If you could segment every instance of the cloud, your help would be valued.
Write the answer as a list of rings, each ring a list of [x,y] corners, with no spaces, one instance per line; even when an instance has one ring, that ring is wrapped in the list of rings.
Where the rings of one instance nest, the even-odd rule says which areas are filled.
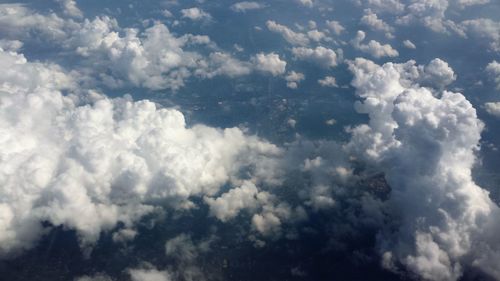
[[[490,2],[490,0],[457,0],[458,4],[463,8],[465,8],[469,6],[478,5],[482,5],[486,4]]]
[[[57,0],[57,1],[61,6],[65,15],[76,18],[82,18],[83,16],[83,14],[81,10],[79,9],[75,0]]]
[[[500,90],[500,63],[499,63],[495,60],[487,64],[486,71],[491,78],[495,83],[496,84],[496,88]]]
[[[314,49],[302,47],[294,48],[292,49],[292,53],[295,58],[312,62],[325,68],[329,68],[337,66],[338,62],[338,58],[336,53],[333,50],[320,46]]]
[[[362,44],[367,35],[362,31],[358,31],[355,40],[354,38],[351,42],[354,47],[355,48],[363,52],[367,53],[376,58],[389,57],[395,57],[399,56],[398,51],[394,49],[388,44],[383,44],[383,45],[376,41],[372,40],[369,41],[368,44]]]
[[[488,102],[484,104],[485,110],[490,114],[496,117],[500,117],[500,102]]]
[[[307,36],[301,33],[298,33],[283,25],[279,24],[274,21],[268,21],[267,20],[266,25],[269,30],[273,32],[278,33],[289,43],[293,45],[295,45],[304,46],[309,44],[309,40]]]
[[[269,73],[274,76],[277,76],[285,73],[286,69],[287,62],[280,59],[279,55],[274,53],[265,54],[263,53],[259,53],[252,58],[252,62],[256,70],[266,73]]]
[[[394,32],[394,28],[392,27],[377,16],[378,15],[369,9],[366,9],[362,18],[361,19],[361,23],[371,28],[372,30],[379,31],[386,33],[389,38],[393,37],[392,34]]]
[[[352,137],[347,147],[359,157],[381,170],[391,188],[391,196],[388,202],[393,216],[398,218],[395,224],[386,225],[382,230],[378,245],[386,266],[394,269],[395,264],[401,264],[422,278],[430,280],[458,280],[464,267],[478,267],[490,274],[496,274],[492,264],[484,262],[487,256],[498,253],[497,243],[488,237],[490,224],[497,224],[492,220],[499,208],[488,198],[488,193],[473,181],[471,171],[476,161],[475,153],[478,147],[483,124],[476,116],[476,111],[463,95],[446,91],[437,96],[428,89],[413,81],[423,74],[412,73],[418,68],[423,69],[435,67],[416,67],[412,61],[405,64],[388,63],[380,66],[364,59],[357,59],[349,65],[354,77],[352,84],[362,101],[356,104],[356,111],[369,115],[370,123],[357,126],[351,129]]]
[[[23,47],[24,43],[18,40],[12,40],[0,39],[0,48],[7,51],[14,51],[14,52],[18,51]]]
[[[182,18],[187,18],[194,21],[206,20],[210,20],[211,19],[211,15],[200,8],[194,7],[191,8],[183,9],[180,11],[182,15]]]
[[[215,199],[209,197],[205,198],[205,202],[209,205],[210,209],[210,214],[220,220],[225,222],[237,216],[240,211],[245,209],[254,210],[261,205],[258,198],[259,192],[257,188],[253,183],[249,182],[245,182],[242,186],[238,188],[234,188],[223,194],[219,197]]]
[[[154,268],[151,268],[147,269],[130,269],[129,268],[128,273],[130,276],[132,281],[172,281],[171,275],[170,275],[168,271],[161,271]]]
[[[53,13],[47,15],[43,15],[35,12],[21,4],[0,4],[0,32],[4,37],[4,39],[11,38],[20,40],[25,39],[37,39],[45,41],[56,40],[61,40],[66,38],[68,32],[77,28],[78,28],[78,24],[72,20],[66,20]]]
[[[479,19],[468,20],[461,22],[460,26],[465,29],[467,33],[470,37],[477,38],[484,38],[490,41],[489,43],[492,50],[497,52],[500,51],[500,21],[496,21],[486,18],[477,18]]]
[[[293,71],[290,72],[289,72],[285,78],[285,79],[287,82],[287,87],[292,89],[296,89],[298,87],[298,83],[306,78],[304,74]]]
[[[404,40],[403,43],[404,46],[409,49],[416,49],[416,45],[412,42],[409,40]]]
[[[248,1],[241,1],[243,2],[238,2],[232,5],[231,4],[231,9],[236,12],[245,12],[251,10],[261,9],[267,7],[263,4],[258,2]]]
[[[395,14],[398,14],[404,11],[406,5],[400,2],[402,1],[398,0],[361,0],[363,1],[359,1],[359,4],[365,7],[369,7],[375,11],[380,12]]]
[[[230,54],[221,52],[215,52],[210,54],[208,59],[208,63],[205,67],[201,67],[195,70],[195,74],[204,78],[211,78],[217,76],[223,75],[229,77],[237,77],[247,75],[253,71],[251,63],[247,62],[244,62],[232,57]]]
[[[321,86],[326,87],[338,87],[336,80],[336,78],[332,76],[327,76],[322,79],[318,80],[318,82]]]
[[[313,0],[295,0],[302,5],[310,8],[313,7],[314,3],[313,4]]]
[[[333,34],[339,35],[346,30],[345,29],[338,21],[331,20],[333,21],[327,20],[326,23],[327,27],[333,32],[335,33]]]
[[[2,185],[0,207],[0,255],[10,255],[31,247],[44,232],[41,222],[76,230],[83,246],[91,246],[99,237],[101,231],[112,231],[120,221],[126,228],[133,228],[134,223],[144,215],[155,211],[159,208],[150,202],[161,200],[175,210],[192,208],[195,204],[188,199],[196,197],[210,196],[218,192],[222,185],[241,182],[238,176],[240,168],[260,165],[253,171],[251,180],[256,183],[267,177],[265,181],[274,179],[271,155],[277,156],[281,153],[278,148],[255,137],[245,135],[239,128],[219,129],[198,125],[187,127],[182,113],[174,109],[160,108],[155,104],[146,100],[134,102],[127,98],[110,99],[93,92],[86,95],[63,95],[60,90],[71,91],[76,88],[73,78],[56,65],[29,62],[22,55],[0,51],[0,68],[8,70],[0,77],[1,101],[0,122],[1,140],[0,186]]]

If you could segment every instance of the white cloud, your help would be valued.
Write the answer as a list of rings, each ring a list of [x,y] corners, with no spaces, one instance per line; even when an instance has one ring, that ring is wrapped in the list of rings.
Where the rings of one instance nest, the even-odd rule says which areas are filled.
[[[21,4],[0,4],[0,34],[4,35],[4,40],[13,37],[18,40],[29,39],[43,38],[44,41],[57,40],[59,41],[67,37],[67,33],[78,28],[78,24],[71,20],[65,20],[53,13],[46,15],[39,14]]]
[[[363,40],[365,39],[366,35],[363,31],[358,31],[355,40],[354,38],[351,42],[354,47],[355,48],[363,52],[367,53],[376,58],[389,57],[395,57],[399,56],[398,51],[394,49],[388,44],[380,44],[379,42],[372,40],[369,41],[368,44],[362,44]]]
[[[488,40],[490,45],[491,49],[495,51],[500,52],[500,21],[496,21],[486,18],[477,18],[479,19],[468,20],[461,22],[460,26],[465,29],[467,33],[470,37],[477,38],[484,38]]]
[[[23,47],[24,43],[18,40],[12,40],[0,39],[0,48],[7,51],[14,51],[14,52],[18,51]]]
[[[252,71],[252,65],[247,62],[243,62],[234,58],[230,54],[219,52],[214,52],[209,55],[208,62],[207,66],[198,68],[195,72],[196,75],[206,78],[211,78],[215,76],[222,75],[230,77],[236,77],[250,74]]]
[[[319,79],[318,82],[321,86],[326,87],[338,87],[336,80],[336,78],[332,76],[327,76],[322,79]]]
[[[128,273],[130,276],[132,281],[173,281],[172,277],[168,271],[161,271],[154,268],[149,268],[147,269],[130,269],[129,268]]]
[[[329,68],[337,66],[338,62],[338,58],[336,53],[333,50],[320,46],[313,49],[304,47],[292,48],[292,52],[295,58],[312,62],[325,68]]]
[[[298,83],[306,78],[304,74],[293,71],[291,71],[286,75],[285,79],[287,82],[287,87],[292,89],[296,89],[298,87]]]
[[[258,198],[259,192],[256,186],[250,182],[245,182],[241,187],[232,189],[215,199],[208,197],[205,198],[205,202],[209,205],[211,215],[224,222],[234,218],[238,215],[240,211],[246,209],[250,211],[257,209],[261,205]]]
[[[75,0],[55,0],[61,5],[64,14],[70,16],[70,17],[81,18],[83,17],[83,14],[81,10],[79,9]]]
[[[209,20],[211,19],[211,15],[200,8],[194,7],[191,8],[183,9],[180,11],[182,15],[182,18],[187,18],[194,21],[205,20]]]
[[[266,73],[269,73],[274,76],[277,76],[285,73],[287,64],[286,61],[280,59],[279,55],[274,53],[264,54],[265,53],[260,53],[252,58],[252,61],[256,70]]]
[[[333,34],[339,35],[346,29],[337,21],[331,20],[333,21],[327,20],[326,23],[327,27],[333,32],[335,33]]]
[[[295,0],[302,5],[310,8],[313,7],[314,3],[313,4],[313,0]]]
[[[113,281],[113,279],[106,275],[100,274],[98,274],[94,276],[85,276],[79,277],[74,280],[78,281]]]
[[[398,14],[404,11],[405,7],[405,5],[399,0],[362,0],[358,2],[364,7],[369,7],[372,9],[377,12],[389,13],[394,14]]]
[[[490,0],[457,0],[458,4],[463,8],[465,8],[469,6],[477,5],[481,5],[486,4],[490,2]]]
[[[381,232],[379,247],[386,265],[397,264],[389,260],[405,265],[412,272],[427,280],[455,280],[460,277],[464,266],[474,266],[500,277],[494,270],[496,262],[486,262],[486,256],[498,255],[498,244],[490,236],[490,224],[498,225],[493,219],[498,212],[498,207],[489,199],[487,191],[476,185],[471,176],[471,171],[476,161],[475,152],[478,146],[483,125],[476,115],[476,111],[463,95],[445,91],[439,96],[415,82],[420,76],[416,70],[429,67],[416,67],[413,61],[403,64],[388,63],[380,66],[364,59],[357,59],[349,65],[355,77],[352,84],[362,101],[356,104],[356,111],[368,114],[370,120],[368,124],[360,125],[351,130],[352,138],[347,148],[359,157],[381,170],[392,190],[389,204],[398,218],[398,231],[389,226]]]
[[[314,29],[307,32],[307,36],[313,41],[315,42],[319,42],[323,40],[328,40],[328,38],[325,33],[322,32],[317,30],[318,29]]]
[[[484,104],[485,110],[490,114],[497,117],[500,117],[500,102],[488,102]]]
[[[250,1],[241,1],[243,2],[238,2],[230,6],[233,11],[240,12],[245,12],[249,10],[253,10],[265,8],[266,6],[263,4],[258,2]]]
[[[307,36],[301,33],[298,33],[283,25],[277,23],[273,21],[268,21],[267,20],[266,25],[269,30],[273,32],[278,33],[289,43],[293,45],[295,45],[304,46],[309,44],[309,40]]]
[[[416,49],[416,45],[412,42],[409,40],[404,40],[403,43],[404,46],[409,49]]]
[[[361,23],[369,27],[373,30],[380,31],[385,33],[391,36],[387,36],[392,38],[391,33],[395,32],[393,27],[392,27],[377,16],[378,15],[369,9],[366,9],[362,18],[361,19]]]
[[[496,88],[500,90],[500,63],[499,63],[495,60],[493,61],[487,65],[486,70],[486,71],[491,78],[492,78],[496,85]]]
[[[133,102],[126,98],[109,99],[94,93],[78,98],[72,95],[63,95],[59,90],[66,88],[70,90],[75,88],[71,78],[55,65],[28,62],[22,55],[0,51],[0,67],[6,70],[0,78],[0,88],[4,95],[0,96],[0,142],[0,184],[2,188],[0,206],[0,255],[8,255],[33,246],[42,233],[41,220],[76,230],[83,246],[91,245],[97,240],[101,231],[112,230],[120,221],[129,228],[142,216],[155,210],[156,206],[143,203],[153,200],[161,199],[175,209],[192,207],[189,197],[211,195],[217,192],[221,186],[227,183],[239,183],[237,169],[259,162],[253,181],[257,182],[264,177],[273,178],[272,163],[262,158],[281,153],[275,146],[244,134],[239,128],[221,130],[201,125],[187,127],[182,113],[173,109],[158,108],[154,103],[147,101]],[[86,100],[91,104],[79,104]]]

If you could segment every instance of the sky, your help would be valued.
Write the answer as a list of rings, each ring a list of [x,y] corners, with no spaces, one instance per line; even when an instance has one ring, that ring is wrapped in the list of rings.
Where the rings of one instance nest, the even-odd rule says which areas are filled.
[[[275,280],[500,280],[500,151],[500,2],[496,0],[268,0],[254,1],[202,0],[41,0],[0,0],[0,274],[5,280],[146,281]]]

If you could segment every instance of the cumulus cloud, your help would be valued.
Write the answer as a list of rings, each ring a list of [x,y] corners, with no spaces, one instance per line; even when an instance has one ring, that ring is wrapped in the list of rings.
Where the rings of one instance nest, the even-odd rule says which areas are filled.
[[[491,78],[492,78],[496,85],[496,88],[500,90],[500,63],[499,63],[495,60],[487,64],[486,71]]]
[[[386,33],[386,36],[390,38],[393,37],[392,33],[394,32],[394,28],[392,27],[388,24],[378,17],[376,13],[369,9],[366,9],[362,18],[361,19],[361,23],[371,28],[372,30],[379,31]]]
[[[356,110],[369,116],[369,123],[355,127],[351,130],[352,138],[347,147],[358,156],[382,170],[391,189],[389,204],[394,211],[392,215],[398,218],[396,225],[387,225],[382,232],[378,244],[385,266],[394,269],[395,264],[401,264],[422,278],[430,280],[458,280],[464,267],[477,267],[498,277],[494,269],[495,262],[488,263],[486,257],[497,254],[497,243],[488,238],[490,225],[495,223],[492,219],[498,212],[498,207],[489,199],[488,192],[472,181],[471,170],[476,161],[475,152],[478,146],[483,125],[476,115],[476,111],[462,94],[444,91],[439,97],[413,80],[421,75],[414,73],[417,68],[412,61],[402,65],[390,63],[380,66],[364,59],[357,59],[349,65],[354,77],[352,84],[362,101],[356,104]]]
[[[83,17],[83,14],[81,10],[79,9],[75,0],[57,0],[58,4],[59,2],[61,6],[64,14],[70,16],[70,17],[81,18]]]
[[[293,48],[292,53],[296,59],[309,61],[326,68],[336,67],[338,63],[338,58],[336,53],[333,50],[320,46],[314,49],[303,47]]]
[[[285,73],[286,69],[287,62],[280,59],[279,55],[275,53],[263,54],[265,53],[260,53],[252,58],[252,61],[256,70],[266,73],[269,73],[274,76],[277,76]]]
[[[463,8],[470,6],[477,5],[482,5],[486,4],[490,2],[490,0],[457,0],[458,4]]]
[[[488,102],[484,104],[485,110],[490,114],[497,117],[500,117],[500,102]]]
[[[266,24],[267,28],[271,31],[279,34],[289,43],[293,45],[295,45],[304,46],[309,44],[309,39],[305,34],[296,32],[292,30],[286,26],[282,25],[270,20],[266,22]]]
[[[210,20],[211,19],[211,15],[200,8],[194,7],[191,8],[183,9],[180,11],[182,15],[182,18],[187,18],[194,21],[206,20]]]
[[[218,219],[225,222],[237,216],[240,211],[246,209],[253,210],[257,208],[260,204],[258,198],[259,192],[257,188],[253,183],[249,182],[245,182],[241,187],[232,189],[226,193],[215,199],[209,197],[205,198],[205,202],[209,205],[210,209],[210,213]]]
[[[298,87],[298,83],[306,78],[304,74],[293,71],[291,71],[286,75],[285,79],[287,82],[287,87],[292,89],[296,89]]]
[[[302,5],[310,8],[313,7],[313,0],[295,0]]]
[[[321,86],[326,87],[338,87],[336,80],[336,78],[332,76],[327,76],[322,79],[319,79],[318,82]]]
[[[67,75],[56,65],[28,62],[22,55],[0,51],[0,65],[7,70],[0,79],[1,98],[0,129],[2,135],[0,153],[3,159],[0,165],[1,202],[0,207],[0,254],[5,255],[14,254],[21,250],[31,247],[43,233],[42,221],[76,230],[83,246],[93,244],[98,238],[101,231],[113,230],[120,221],[127,227],[133,227],[134,222],[144,215],[155,211],[159,207],[147,203],[160,199],[175,209],[186,209],[194,206],[189,197],[213,195],[226,183],[239,183],[238,170],[246,166],[260,166],[255,169],[253,181],[257,182],[270,175],[269,162],[261,157],[281,154],[280,150],[273,145],[250,136],[246,136],[240,129],[234,128],[222,130],[201,125],[187,127],[182,113],[176,110],[161,108],[149,101],[134,102],[126,98],[109,99],[93,92],[80,98],[70,95],[62,95],[61,89],[75,89],[72,77]]]
[[[393,49],[391,45],[387,44],[382,44],[374,40],[370,40],[367,45],[362,43],[366,37],[366,33],[362,31],[358,31],[356,37],[351,42],[354,47],[355,48],[363,52],[367,53],[376,58],[389,57],[396,57],[400,55],[397,50]]]
[[[16,52],[18,51],[23,47],[24,43],[18,40],[12,40],[0,39],[0,48],[7,51],[12,51]]]
[[[333,20],[332,21],[328,20],[326,22],[327,27],[328,27],[334,34],[339,35],[346,29],[340,24],[340,22]]]
[[[475,38],[484,38],[488,40],[490,45],[491,49],[495,51],[500,51],[500,21],[495,21],[491,19],[485,18],[477,18],[479,19],[468,20],[461,22],[461,27],[463,27],[466,31],[469,36]]]
[[[249,10],[252,10],[261,9],[265,7],[265,5],[261,3],[252,1],[241,1],[243,2],[238,2],[232,5],[231,4],[231,9],[236,12],[245,12]]]
[[[129,269],[128,272],[132,281],[173,281],[172,277],[168,271],[162,271],[158,270],[155,268],[150,268],[146,269]]]
[[[0,4],[0,34],[4,35],[6,38],[13,37],[16,39],[29,39],[57,40],[59,41],[67,37],[67,33],[74,29],[78,28],[78,24],[71,20],[66,20],[53,13],[45,15],[37,13],[22,4]]]
[[[398,14],[404,11],[405,9],[405,5],[403,2],[402,4],[400,0],[363,0],[358,2],[361,4],[365,7],[369,7],[375,11],[377,12],[381,12],[394,14]]]

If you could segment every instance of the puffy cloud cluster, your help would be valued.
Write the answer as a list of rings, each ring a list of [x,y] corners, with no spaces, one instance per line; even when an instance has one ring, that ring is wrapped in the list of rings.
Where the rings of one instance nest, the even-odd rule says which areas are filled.
[[[87,59],[86,63],[94,69],[98,67],[105,70],[100,78],[105,84],[111,87],[119,87],[128,82],[133,85],[153,89],[162,89],[169,88],[175,90],[185,85],[185,80],[194,74],[203,77],[212,77],[217,74],[233,76],[247,74],[247,71],[230,66],[237,60],[224,53],[228,60],[220,60],[220,53],[215,52],[207,58],[197,52],[184,50],[190,45],[205,45],[210,48],[212,43],[207,36],[199,36],[188,34],[176,38],[165,25],[157,23],[147,29],[140,35],[136,29],[126,29],[124,35],[120,36],[120,30],[115,20],[108,17],[102,17],[91,21],[85,20],[80,29],[74,32],[70,38],[64,43],[67,48],[76,49],[77,53]]]
[[[500,117],[500,102],[488,102],[484,104],[485,110],[490,114],[497,117]]]
[[[79,9],[75,0],[56,0],[61,6],[65,15],[76,18],[82,18],[83,16],[83,14],[81,10]]]
[[[389,38],[393,37],[392,33],[394,32],[394,28],[378,17],[376,13],[375,13],[369,9],[366,9],[362,18],[361,19],[361,23],[369,27],[374,30],[384,32],[388,38]]]
[[[382,44],[374,40],[370,40],[367,45],[362,43],[366,37],[366,33],[362,31],[358,31],[356,36],[351,42],[354,47],[355,48],[363,52],[367,53],[376,58],[389,57],[395,57],[399,56],[398,51],[394,49],[388,44]]]
[[[78,25],[77,23],[71,20],[66,20],[53,13],[46,15],[38,14],[22,4],[0,4],[0,34],[10,37],[23,38],[50,40],[61,40],[66,38],[68,32],[75,29]]]
[[[85,19],[81,22],[60,18],[55,14],[43,15],[21,5],[2,5],[0,7],[0,33],[6,37],[0,43],[5,49],[16,50],[21,48],[23,40],[31,38],[33,34],[40,35],[42,40],[53,39],[48,44],[56,44],[66,50],[65,54],[79,55],[76,66],[82,75],[81,79],[93,85],[97,81],[111,88],[117,88],[129,86],[142,87],[154,90],[167,89],[177,90],[185,85],[185,81],[193,77],[205,79],[220,75],[231,77],[247,75],[255,70],[274,75],[282,74],[283,62],[273,54],[259,54],[253,57],[253,62],[239,60],[228,53],[218,49],[208,36],[188,34],[177,36],[171,33],[167,25],[157,22],[143,31],[133,28],[121,28],[116,20],[107,16],[97,17],[93,20]],[[187,17],[198,19],[198,15],[205,15],[201,10],[195,8],[182,10]]]
[[[231,9],[236,12],[245,12],[249,10],[254,10],[261,9],[265,7],[265,5],[261,3],[252,1],[241,1],[243,2],[238,2],[232,5],[231,4]]]
[[[495,83],[496,84],[496,88],[500,90],[500,63],[499,63],[495,60],[488,64],[486,68],[486,71],[491,78]]]
[[[475,38],[483,38],[489,41],[491,49],[497,52],[500,52],[500,21],[495,21],[491,19],[487,18],[477,18],[479,19],[468,20],[461,22],[460,27],[465,30],[470,37]]]
[[[185,209],[194,206],[189,197],[213,195],[226,183],[239,184],[239,170],[244,167],[252,167],[252,181],[257,182],[267,177],[273,179],[272,158],[280,154],[280,149],[255,137],[247,136],[238,128],[221,130],[201,125],[187,127],[182,113],[173,109],[163,109],[148,101],[134,102],[126,98],[109,99],[92,92],[85,97],[63,95],[61,91],[75,89],[74,80],[55,65],[28,62],[22,55],[0,51],[0,67],[6,70],[0,79],[0,159],[0,193],[0,255],[7,255],[31,247],[44,232],[41,221],[78,231],[82,245],[90,245],[97,240],[101,231],[111,230],[120,222],[132,229],[139,218],[158,209],[154,202],[161,201],[175,209]]]
[[[326,87],[338,87],[336,80],[336,78],[332,76],[327,76],[322,79],[319,79],[318,82],[321,86]]]
[[[187,18],[194,21],[206,20],[210,20],[211,19],[211,15],[203,10],[197,7],[191,7],[193,8],[182,9],[181,12],[183,18]]]
[[[243,210],[252,215],[252,224],[255,229],[264,236],[280,235],[282,223],[288,221],[295,221],[304,219],[306,215],[304,210],[300,207],[294,209],[285,202],[279,202],[278,198],[270,193],[265,191],[261,191],[251,182],[244,182],[242,186],[231,189],[217,198],[206,197],[205,202],[209,205],[211,215],[224,222],[234,219]]]
[[[323,67],[328,68],[337,66],[338,62],[338,58],[336,53],[333,50],[320,46],[313,49],[311,48],[301,47],[293,48],[292,53],[295,58],[302,60],[310,61]]]
[[[302,33],[296,32],[287,27],[287,26],[279,24],[274,21],[269,20],[266,23],[267,28],[271,31],[280,34],[286,41],[292,45],[295,45],[304,46],[309,44],[309,39],[306,35]]]
[[[301,73],[293,71],[291,71],[286,75],[285,79],[287,82],[287,87],[292,89],[296,89],[298,87],[298,83],[303,80],[305,79],[305,75]]]
[[[342,26],[338,21],[332,20],[333,21],[328,20],[327,19],[326,24],[329,30],[331,30],[334,34],[339,35],[344,31],[345,31],[345,27]]]
[[[309,8],[313,7],[313,0],[297,0],[297,2],[304,6],[309,7]]]
[[[268,73],[274,76],[277,76],[285,73],[286,69],[287,62],[280,59],[279,55],[275,53],[263,54],[265,53],[260,53],[252,58],[252,62],[254,65],[255,69],[261,72]]]
[[[395,270],[401,265],[422,278],[430,280],[458,280],[464,267],[477,267],[498,278],[498,261],[490,258],[498,255],[498,239],[492,236],[499,224],[493,220],[498,214],[498,206],[491,201],[487,192],[473,181],[471,171],[476,161],[475,153],[478,146],[483,125],[476,115],[476,111],[462,94],[444,91],[438,95],[419,85],[418,79],[424,76],[420,70],[431,69],[428,74],[435,75],[440,68],[443,81],[435,84],[442,85],[448,83],[446,68],[418,67],[411,61],[405,64],[386,63],[382,67],[364,59],[357,59],[349,65],[354,77],[352,84],[363,101],[356,104],[357,112],[369,114],[369,124],[360,125],[351,129],[352,139],[346,147],[358,157],[382,171],[392,191],[388,204],[393,223],[384,226],[378,241],[384,264],[387,268]]]

